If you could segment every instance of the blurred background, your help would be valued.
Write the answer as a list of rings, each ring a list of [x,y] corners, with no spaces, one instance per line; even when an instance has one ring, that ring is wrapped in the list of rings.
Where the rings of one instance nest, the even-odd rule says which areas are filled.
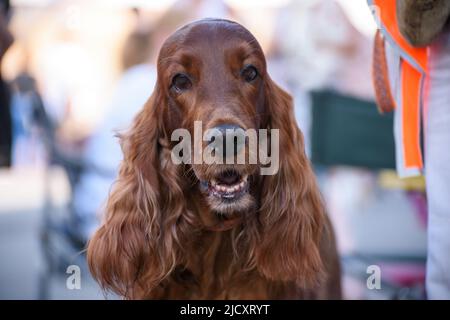
[[[105,297],[90,276],[85,264],[83,249],[88,238],[97,227],[103,204],[114,181],[121,156],[115,133],[127,128],[152,91],[156,76],[154,65],[159,48],[167,36],[186,23],[205,17],[222,17],[240,22],[254,34],[265,51],[270,73],[274,80],[294,96],[296,119],[305,136],[307,150],[318,176],[321,189],[336,230],[343,269],[344,296],[348,299],[424,299],[427,212],[423,178],[399,180],[393,169],[395,165],[392,115],[380,115],[375,105],[371,79],[372,42],[376,26],[365,0],[128,0],[10,0],[10,7],[1,8],[0,165],[0,299],[101,299]],[[81,273],[81,289],[67,287],[70,265],[79,265]],[[381,288],[373,288],[367,283],[373,264],[381,269]]]

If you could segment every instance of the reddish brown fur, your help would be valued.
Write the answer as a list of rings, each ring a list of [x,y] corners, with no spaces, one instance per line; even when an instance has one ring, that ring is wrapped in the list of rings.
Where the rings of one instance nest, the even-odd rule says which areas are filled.
[[[158,61],[158,81],[153,94],[136,119],[130,132],[121,138],[124,156],[117,182],[108,200],[105,221],[89,243],[88,260],[93,275],[105,289],[113,291],[127,298],[210,299],[263,299],[340,298],[339,264],[331,226],[325,214],[314,176],[304,152],[303,137],[295,122],[291,97],[274,83],[267,74],[265,58],[257,42],[249,32],[238,24],[223,20],[201,20],[181,29],[168,39],[161,50]],[[216,233],[206,227],[218,222],[212,203],[198,190],[198,180],[213,175],[218,166],[195,165],[191,167],[173,164],[170,157],[170,133],[177,128],[192,128],[194,120],[202,120],[205,127],[210,128],[225,121],[232,121],[244,128],[280,128],[280,170],[274,176],[258,176],[256,165],[234,165],[237,170],[251,174],[253,178],[248,203],[236,209],[243,218],[241,223],[226,231]],[[181,69],[194,78],[192,90],[176,96],[169,89],[171,76]],[[252,84],[243,84],[235,71],[240,69],[244,63],[252,63],[260,71],[260,78]]]

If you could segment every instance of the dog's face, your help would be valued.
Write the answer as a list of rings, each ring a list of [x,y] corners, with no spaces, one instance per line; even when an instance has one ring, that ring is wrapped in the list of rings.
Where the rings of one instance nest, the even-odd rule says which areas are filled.
[[[258,151],[249,147],[248,137],[243,134],[249,129],[254,129],[256,133],[264,124],[265,99],[264,94],[264,78],[266,74],[266,64],[263,52],[254,37],[240,25],[228,21],[214,20],[205,20],[189,25],[179,30],[166,41],[161,50],[158,62],[158,79],[166,96],[165,123],[169,123],[168,136],[177,128],[186,128],[191,134],[191,163],[188,168],[194,173],[197,184],[211,211],[228,216],[248,210],[255,205],[256,189],[259,168],[257,163],[250,164],[250,154]],[[202,131],[195,131],[195,121],[200,121],[197,125]],[[239,161],[239,157],[244,157],[245,162]]]
[[[294,118],[292,98],[272,81],[266,71],[266,63],[261,49],[252,35],[242,26],[226,20],[203,20],[188,25],[171,36],[162,47],[158,60],[158,79],[155,89],[142,110],[136,117],[130,130],[121,139],[124,156],[117,181],[108,199],[105,222],[90,242],[88,256],[91,272],[104,288],[113,290],[126,297],[177,297],[178,291],[195,298],[197,289],[210,299],[221,290],[246,288],[243,270],[252,270],[262,277],[261,282],[272,281],[292,282],[307,287],[318,284],[323,270],[319,245],[325,220],[320,197],[312,170],[304,152],[303,138]],[[224,269],[200,275],[202,282],[186,289],[178,283],[170,287],[175,266],[187,267],[198,266],[200,271],[209,270],[206,261],[221,265]],[[193,164],[177,164],[172,156],[180,141],[173,141],[173,134],[182,131],[190,135],[188,152]],[[256,150],[249,146],[253,139],[239,139],[224,148],[222,141],[238,131],[250,131],[258,128],[258,162],[249,161]],[[265,157],[260,157],[259,143],[264,133],[267,129],[266,145],[270,147]],[[232,255],[228,245],[209,246],[205,239],[230,240]],[[206,161],[216,157],[216,150],[220,157],[233,160],[226,164]],[[211,232],[229,231],[229,237],[210,238]],[[268,158],[276,164],[274,172],[268,174]],[[201,122],[200,139],[196,135],[197,120]],[[243,164],[235,160],[243,153],[247,161]],[[213,259],[198,260],[198,254],[206,254]],[[194,158],[203,152],[200,163]],[[207,150],[213,144],[214,155]],[[208,129],[214,129],[213,134],[208,136]]]

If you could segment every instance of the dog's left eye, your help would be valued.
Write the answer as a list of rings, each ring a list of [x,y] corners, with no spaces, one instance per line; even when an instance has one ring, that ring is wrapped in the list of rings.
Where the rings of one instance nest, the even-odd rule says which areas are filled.
[[[258,71],[254,66],[250,65],[248,66],[246,66],[241,72],[241,77],[247,82],[251,82],[256,79],[258,75]]]
[[[183,74],[176,74],[172,79],[171,88],[177,92],[177,93],[181,93],[183,91],[190,89],[192,85],[192,83],[187,75]]]

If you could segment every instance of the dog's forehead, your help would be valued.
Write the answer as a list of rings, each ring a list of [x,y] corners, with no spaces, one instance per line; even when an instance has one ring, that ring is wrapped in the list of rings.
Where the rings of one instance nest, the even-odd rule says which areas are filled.
[[[212,49],[217,48],[232,47],[241,44],[249,46],[252,50],[259,51],[262,55],[262,50],[256,38],[243,26],[235,22],[222,19],[204,19],[190,23],[179,29],[166,40],[160,52],[169,51],[180,48],[191,49],[197,49],[201,50],[205,48]]]

